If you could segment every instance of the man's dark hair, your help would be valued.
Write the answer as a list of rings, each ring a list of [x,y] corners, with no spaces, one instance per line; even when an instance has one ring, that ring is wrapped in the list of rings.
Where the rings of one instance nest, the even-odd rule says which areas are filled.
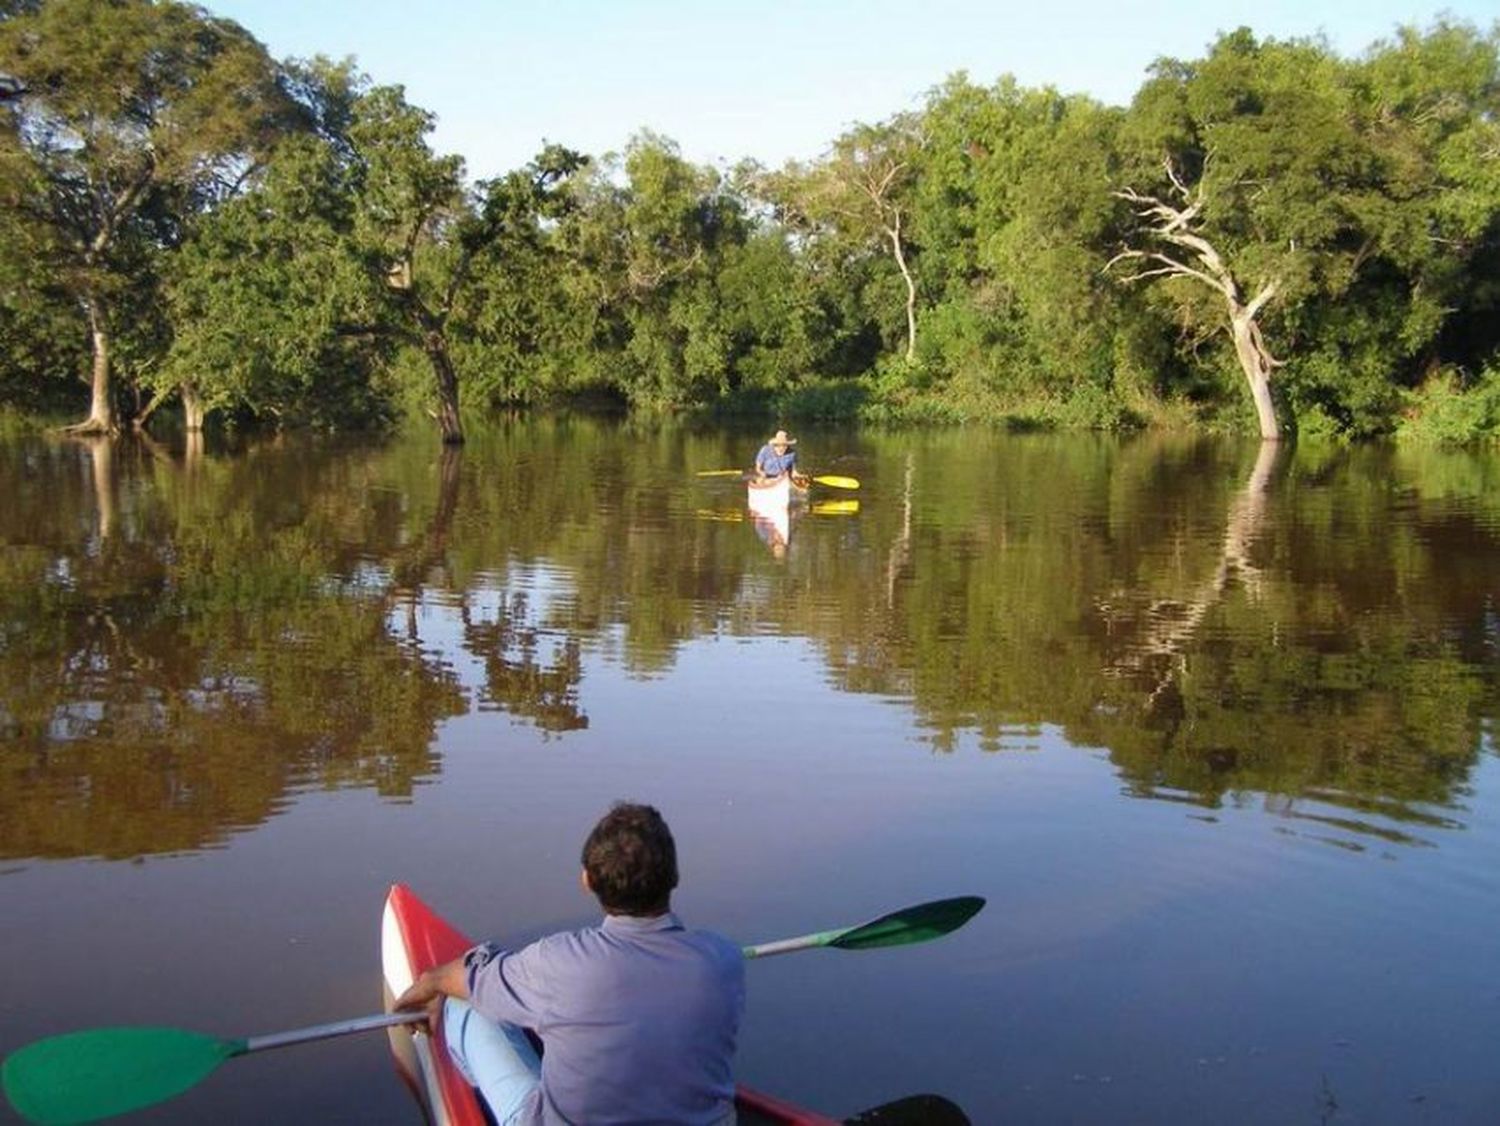
[[[678,885],[678,874],[675,845],[671,832],[658,810],[648,805],[618,802],[597,823],[583,846],[581,859],[591,887],[606,913],[640,916],[657,915],[669,909],[671,891]]]

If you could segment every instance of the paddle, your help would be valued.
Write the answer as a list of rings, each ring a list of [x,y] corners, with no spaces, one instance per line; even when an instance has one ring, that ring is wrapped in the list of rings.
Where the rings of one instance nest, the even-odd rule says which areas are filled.
[[[7,1056],[0,1074],[7,1098],[24,1119],[53,1126],[88,1122],[149,1106],[177,1095],[203,1081],[225,1060],[252,1052],[427,1019],[425,1010],[376,1015],[244,1039],[221,1039],[183,1029],[156,1027],[123,1027],[86,1030],[38,1040]]]
[[[154,1027],[127,1027],[84,1030],[35,1041],[11,1054],[0,1068],[0,1080],[12,1105],[28,1121],[56,1126],[88,1122],[152,1105],[182,1093],[204,1080],[226,1060],[252,1052],[424,1020],[424,1010],[376,1015],[244,1039],[222,1039],[182,1029]],[[747,959],[821,946],[851,950],[916,943],[939,937],[959,928],[985,904],[980,897],[962,897],[910,907],[852,927],[745,947]]]
[[[860,489],[860,481],[854,477],[838,475],[814,475],[809,480],[829,487],[841,489]],[[698,471],[695,475],[701,477],[724,477],[733,476],[747,479],[752,475],[743,469],[723,469]]]
[[[743,952],[747,959],[763,957],[817,947],[854,950],[919,943],[941,937],[961,927],[985,905],[985,899],[974,896],[963,896],[918,905],[887,914],[856,926],[826,931],[744,947]]]
[[[844,1120],[844,1126],[970,1126],[970,1120],[958,1105],[942,1096],[931,1094],[922,1094],[903,1098],[868,1109]]]

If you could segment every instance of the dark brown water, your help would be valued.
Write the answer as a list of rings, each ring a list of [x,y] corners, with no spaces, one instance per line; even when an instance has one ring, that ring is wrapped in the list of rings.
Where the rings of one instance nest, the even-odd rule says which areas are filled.
[[[804,467],[860,479],[857,493],[820,488],[782,529],[753,520],[737,483],[694,473],[748,462],[761,435],[579,422],[516,423],[445,454],[427,434],[377,447],[289,441],[229,451],[11,441],[0,455],[0,1053],[60,1030],[119,1024],[179,1025],[226,1036],[269,1032],[378,1010],[377,920],[386,886],[401,879],[470,932],[523,939],[594,917],[574,882],[581,836],[613,798],[649,799],[669,816],[683,857],[682,915],[750,942],[837,926],[945,894],[981,894],[990,906],[958,934],[930,945],[865,953],[811,952],[755,964],[739,1065],[746,1082],[833,1114],[928,1090],[957,1100],[976,1122],[1482,1123],[1500,1120],[1500,755],[1500,457],[1304,447],[1272,457],[1249,444],[949,434],[805,434]],[[144,1121],[411,1123],[419,1119],[376,1034],[236,1061]]]

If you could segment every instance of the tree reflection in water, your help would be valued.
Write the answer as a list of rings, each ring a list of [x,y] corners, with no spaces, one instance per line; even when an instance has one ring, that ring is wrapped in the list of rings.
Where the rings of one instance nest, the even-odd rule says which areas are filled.
[[[903,698],[934,749],[1000,752],[1030,744],[1046,724],[1077,745],[1105,747],[1133,795],[1205,807],[1257,800],[1291,824],[1348,843],[1416,840],[1448,824],[1495,710],[1494,468],[1460,455],[1287,451],[1208,442],[873,434],[843,440],[865,483],[860,505],[798,523],[799,548],[774,569],[741,520],[699,519],[713,501],[691,471],[732,457],[736,436],[558,419],[477,432],[463,452],[404,441],[377,448],[284,440],[185,459],[144,443],[13,443],[0,449],[0,477],[11,500],[0,521],[0,856],[123,856],[207,847],[274,814],[303,786],[365,786],[398,797],[438,769],[434,732],[445,718],[495,708],[560,737],[588,727],[586,682],[591,661],[615,661],[634,676],[665,671],[693,638],[771,632],[808,639],[839,689]],[[452,622],[452,649],[423,636],[424,613]],[[453,668],[471,658],[483,682],[466,691]]]

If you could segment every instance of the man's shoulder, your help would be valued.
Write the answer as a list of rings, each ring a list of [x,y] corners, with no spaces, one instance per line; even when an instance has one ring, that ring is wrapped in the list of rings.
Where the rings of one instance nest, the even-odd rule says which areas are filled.
[[[694,929],[686,932],[693,943],[716,962],[733,967],[742,967],[744,960],[743,950],[740,945],[728,937],[718,932],[704,929]]]

